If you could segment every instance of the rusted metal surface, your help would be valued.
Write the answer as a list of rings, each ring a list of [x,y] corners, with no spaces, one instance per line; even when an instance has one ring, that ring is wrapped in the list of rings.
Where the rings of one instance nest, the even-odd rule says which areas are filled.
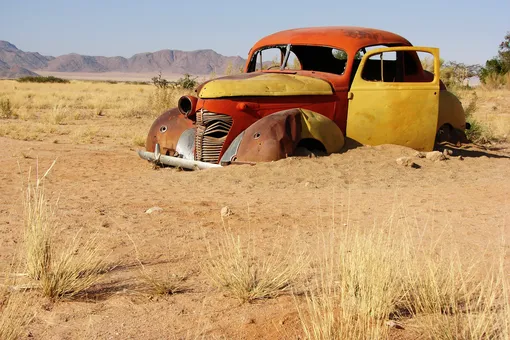
[[[150,152],[154,152],[156,143],[159,143],[162,155],[174,155],[178,141],[182,133],[193,126],[193,121],[187,119],[181,114],[177,108],[175,108],[165,112],[154,121],[149,131],[146,142],[146,150]]]
[[[363,119],[351,119],[354,133],[370,144],[375,135],[378,143],[383,142],[396,131],[402,131],[402,138],[394,138],[397,142],[403,139],[407,142],[409,134],[420,134],[421,130],[412,121],[413,108],[432,111],[422,117],[436,117],[427,121],[427,132],[420,143],[428,146],[433,142],[430,131],[434,129],[429,121],[437,121],[436,131],[440,129],[440,122],[462,130],[465,123],[464,112],[453,94],[449,93],[441,81],[437,89],[440,105],[430,105],[424,97],[417,101],[415,96],[398,96],[398,86],[408,89],[426,87],[434,78],[433,74],[424,70],[416,52],[408,48],[394,65],[414,64],[414,70],[403,73],[402,82],[396,87],[387,82],[381,81],[366,89],[358,86],[352,91],[353,81],[362,69],[368,54],[361,60],[353,58],[360,49],[376,45],[400,48],[413,46],[408,40],[397,34],[376,29],[357,27],[317,27],[282,31],[262,38],[250,50],[244,74],[217,78],[203,83],[196,89],[196,96],[184,96],[179,105],[182,115],[177,108],[167,112],[156,120],[150,130],[146,145],[147,151],[154,151],[155,142],[160,144],[162,154],[175,155],[182,159],[215,164],[240,164],[275,160],[293,155],[305,139],[313,145],[326,144],[329,150],[336,150],[343,145],[344,137],[349,137],[348,120],[361,113],[372,114],[380,109],[378,100],[373,100],[370,91],[382,98],[389,93],[387,109],[383,112],[387,118],[393,115],[392,110],[396,110],[391,126],[373,126],[377,120],[363,122]],[[325,56],[323,48],[332,48],[346,52],[347,57],[340,70],[336,70],[337,64],[325,60],[305,70],[288,70],[282,65],[276,69],[256,71],[253,61],[258,50],[270,46],[281,46],[282,57],[287,61],[291,48],[307,62],[313,62],[317,56]],[[364,133],[365,124],[373,133]],[[335,70],[331,70],[326,65],[333,65]],[[360,96],[365,99],[360,107]],[[304,119],[306,111],[310,121]],[[405,130],[408,125],[412,130]],[[395,105],[402,100],[406,102]]]
[[[300,109],[290,109],[275,113],[270,115],[256,122],[244,131],[241,139],[235,141],[240,144],[235,146],[235,152],[223,161],[248,162],[262,162],[273,161],[294,155],[299,146],[306,147],[316,147],[327,153],[336,152],[340,150],[344,143],[342,132],[334,122],[322,116],[311,111]],[[309,144],[311,140],[315,140],[314,144]]]

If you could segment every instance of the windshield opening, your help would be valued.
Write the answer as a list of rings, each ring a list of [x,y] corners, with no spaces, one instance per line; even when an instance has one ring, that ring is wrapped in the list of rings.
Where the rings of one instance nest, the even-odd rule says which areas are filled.
[[[344,73],[347,62],[347,53],[341,49],[326,46],[292,45],[283,45],[265,46],[254,53],[251,60],[248,68],[248,72],[253,72],[267,70],[301,70],[325,72],[340,75]]]

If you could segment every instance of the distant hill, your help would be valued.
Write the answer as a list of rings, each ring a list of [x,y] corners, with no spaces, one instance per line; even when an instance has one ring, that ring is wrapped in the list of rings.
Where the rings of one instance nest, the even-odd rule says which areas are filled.
[[[49,71],[58,72],[131,72],[135,73],[148,72],[167,72],[177,74],[187,73],[201,75],[213,73],[223,74],[229,65],[237,69],[244,65],[246,60],[238,56],[234,57],[223,56],[210,49],[193,51],[165,50],[135,54],[131,58],[117,57],[87,56],[73,53],[55,57],[42,55],[36,52],[25,52],[19,49],[14,45],[6,41],[0,41],[0,77],[7,78],[15,78],[25,72]],[[19,75],[11,71],[14,66],[19,71]]]

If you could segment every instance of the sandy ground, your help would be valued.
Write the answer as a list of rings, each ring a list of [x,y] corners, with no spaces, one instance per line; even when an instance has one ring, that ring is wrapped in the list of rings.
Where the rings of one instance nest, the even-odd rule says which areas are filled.
[[[304,249],[316,251],[320,232],[332,225],[339,228],[349,225],[371,226],[387,220],[403,221],[426,242],[440,236],[471,254],[483,254],[489,258],[501,248],[501,237],[510,238],[509,214],[510,210],[510,149],[504,146],[492,151],[476,149],[464,151],[462,160],[454,155],[445,161],[437,162],[416,158],[419,169],[397,165],[395,159],[401,156],[414,156],[414,150],[396,146],[362,147],[319,159],[293,158],[254,166],[242,165],[196,172],[156,169],[138,157],[134,148],[109,144],[81,145],[0,139],[0,272],[6,272],[8,263],[19,248],[22,240],[21,188],[30,167],[34,170],[38,159],[39,172],[46,170],[55,158],[56,164],[46,184],[48,196],[53,200],[59,199],[57,215],[62,232],[59,237],[68,238],[81,229],[86,235],[98,233],[111,262],[120,263],[85,300],[52,304],[40,297],[31,301],[38,314],[28,330],[30,337],[37,339],[172,339],[195,338],[201,335],[214,339],[297,339],[301,333],[295,301],[290,294],[259,302],[242,304],[210,285],[201,268],[207,257],[207,246],[221,239],[225,224],[243,238],[252,240],[260,254],[269,253],[273,247],[290,247],[295,254]],[[170,296],[155,296],[142,291],[134,243],[139,253],[139,258],[153,273],[187,275],[187,292]],[[234,214],[222,221],[219,210],[227,205]],[[146,214],[145,210],[155,206],[163,208],[160,213]],[[510,258],[504,263],[509,268]]]

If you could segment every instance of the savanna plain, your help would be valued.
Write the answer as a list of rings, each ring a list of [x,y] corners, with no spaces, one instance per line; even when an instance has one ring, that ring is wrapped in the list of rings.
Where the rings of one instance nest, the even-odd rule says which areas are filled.
[[[457,91],[477,130],[476,142],[460,146],[447,146],[446,160],[419,158],[414,150],[392,145],[350,148],[341,153],[319,158],[293,157],[270,163],[232,166],[193,172],[154,166],[138,157],[136,150],[144,147],[146,134],[154,118],[189,90],[163,89],[137,82],[74,81],[62,84],[21,83],[14,80],[0,80],[0,339],[71,339],[510,339],[510,224],[510,148],[507,140],[510,132],[510,90],[479,87]],[[395,159],[409,156],[417,166],[400,166]]]

